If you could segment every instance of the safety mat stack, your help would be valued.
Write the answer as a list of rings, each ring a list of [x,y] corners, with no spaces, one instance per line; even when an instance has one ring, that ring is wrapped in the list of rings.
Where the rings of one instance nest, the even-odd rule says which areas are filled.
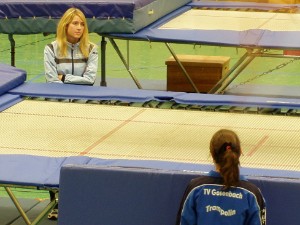
[[[91,0],[85,1],[57,0],[53,1],[35,0],[26,1],[6,0],[2,0],[0,3],[0,33],[15,34],[53,33],[56,31],[56,25],[59,19],[68,8],[73,7],[79,8],[83,11],[87,18],[90,32],[101,33],[133,33],[155,21],[182,6],[192,1],[190,0],[104,0]]]

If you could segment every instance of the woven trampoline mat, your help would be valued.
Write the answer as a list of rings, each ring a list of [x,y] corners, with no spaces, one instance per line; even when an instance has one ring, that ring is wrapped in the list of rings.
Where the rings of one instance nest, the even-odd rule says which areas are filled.
[[[174,29],[195,30],[193,29],[202,30],[223,30],[242,31],[256,29],[266,30],[273,31],[299,31],[300,23],[300,14],[288,13],[262,12],[229,11],[211,10],[198,10],[192,9],[178,16],[171,20],[167,23],[160,27],[160,29]]]
[[[92,157],[110,159],[125,159],[158,160],[191,163],[211,164],[212,160],[209,154],[209,142],[214,132],[221,128],[227,128],[236,131],[240,137],[243,148],[243,155],[240,160],[243,167],[258,168],[263,168],[300,171],[300,138],[299,131],[300,125],[298,117],[233,113],[146,108],[92,104],[68,103],[43,101],[25,100],[0,113],[1,126],[0,131],[0,154],[26,154],[55,157],[62,156],[86,155]]]

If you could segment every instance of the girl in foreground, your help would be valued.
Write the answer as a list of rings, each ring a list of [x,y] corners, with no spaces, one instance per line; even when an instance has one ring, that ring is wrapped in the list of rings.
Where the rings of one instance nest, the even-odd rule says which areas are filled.
[[[266,225],[266,208],[264,199],[259,189],[253,184],[248,181],[242,176],[240,176],[239,165],[239,160],[241,153],[241,147],[239,138],[232,130],[222,129],[214,134],[210,142],[210,153],[214,161],[215,167],[215,171],[210,171],[208,176],[201,177],[193,179],[188,186],[183,196],[177,218],[176,225]]]

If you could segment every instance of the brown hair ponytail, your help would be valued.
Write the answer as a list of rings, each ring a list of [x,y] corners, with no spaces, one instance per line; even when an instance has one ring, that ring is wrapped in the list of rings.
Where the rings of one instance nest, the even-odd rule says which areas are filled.
[[[218,165],[220,173],[224,181],[224,185],[226,189],[232,186],[236,186],[239,181],[239,159],[241,152],[240,141],[238,137],[233,131],[225,129],[221,129],[213,135],[210,144],[210,151],[215,163]]]

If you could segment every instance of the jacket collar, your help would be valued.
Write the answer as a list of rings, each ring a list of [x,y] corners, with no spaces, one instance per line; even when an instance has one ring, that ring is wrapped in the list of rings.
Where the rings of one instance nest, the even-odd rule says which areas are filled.
[[[214,177],[221,178],[221,176],[219,172],[211,170],[208,174],[208,176]],[[242,180],[246,181],[247,179],[244,177],[246,176],[240,175],[240,180]]]
[[[67,42],[68,47],[73,48],[78,48],[80,44],[80,42],[78,42],[74,44],[73,44],[69,42]]]

